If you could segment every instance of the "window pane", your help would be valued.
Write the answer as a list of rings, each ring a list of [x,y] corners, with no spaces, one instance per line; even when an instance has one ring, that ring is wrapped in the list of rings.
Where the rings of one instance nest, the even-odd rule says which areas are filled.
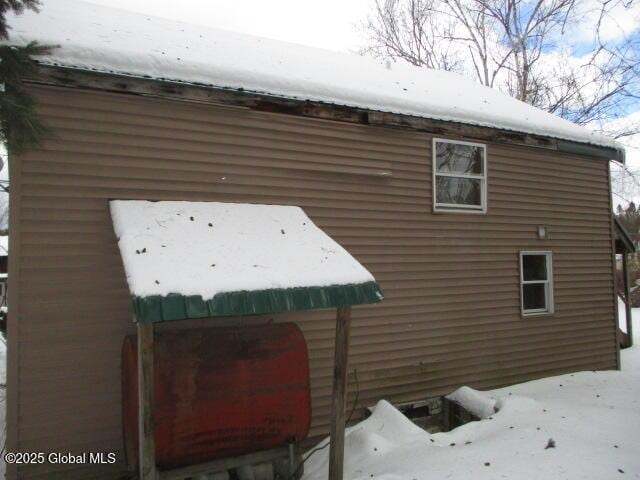
[[[523,284],[523,306],[525,311],[530,310],[535,310],[546,309],[546,291],[545,284]]]
[[[477,179],[470,179],[464,178],[436,176],[436,202],[440,204],[444,203],[449,204],[464,205],[481,206],[481,180]]]
[[[547,280],[546,255],[525,254],[522,259],[523,265],[523,281],[543,280]]]
[[[474,174],[483,175],[483,148],[469,145],[436,142],[436,162],[437,172]]]

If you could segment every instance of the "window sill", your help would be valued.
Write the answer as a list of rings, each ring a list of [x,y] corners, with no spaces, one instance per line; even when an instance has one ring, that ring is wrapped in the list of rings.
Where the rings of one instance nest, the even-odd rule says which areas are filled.
[[[525,313],[521,312],[521,318],[524,319],[539,317],[546,317],[553,318],[555,314],[555,312],[543,312]]]
[[[481,214],[487,215],[487,209],[482,210],[470,209],[460,209],[450,208],[452,209],[441,207],[434,207],[431,213],[438,214],[448,214],[452,213],[459,214]]]

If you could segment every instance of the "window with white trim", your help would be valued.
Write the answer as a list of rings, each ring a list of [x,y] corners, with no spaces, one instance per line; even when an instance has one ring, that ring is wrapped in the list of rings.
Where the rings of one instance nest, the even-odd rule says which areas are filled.
[[[486,212],[486,146],[482,144],[433,138],[433,195],[435,211]]]
[[[521,251],[520,256],[521,294],[521,309],[523,315],[531,315],[548,314],[553,313],[553,283],[552,260],[552,253],[548,251]]]

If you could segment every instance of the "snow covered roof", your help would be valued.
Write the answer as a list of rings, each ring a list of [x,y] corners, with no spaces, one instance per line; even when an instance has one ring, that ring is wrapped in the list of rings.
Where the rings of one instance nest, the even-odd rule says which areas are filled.
[[[378,302],[382,299],[382,294],[372,275],[342,247],[316,226],[299,207],[289,206],[199,202],[167,201],[154,202],[144,201],[115,200],[110,202],[111,215],[138,321],[155,321],[223,315],[237,315],[299,310]]]
[[[30,11],[9,18],[10,43],[20,46],[32,41],[61,46],[39,60],[44,64],[204,85],[367,109],[516,131],[618,149],[623,148],[613,140],[526,104],[456,74],[399,64],[387,68],[373,59],[220,30],[187,24],[74,0],[46,0],[39,14]]]

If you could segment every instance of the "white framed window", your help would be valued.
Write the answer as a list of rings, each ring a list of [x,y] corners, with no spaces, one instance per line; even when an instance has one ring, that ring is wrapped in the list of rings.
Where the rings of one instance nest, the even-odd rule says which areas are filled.
[[[553,281],[552,252],[548,251],[520,251],[521,306],[522,316],[533,315],[550,314],[554,312],[553,295]]]
[[[434,211],[486,213],[487,209],[487,179],[486,146],[482,144],[453,140],[433,138],[433,191]]]

